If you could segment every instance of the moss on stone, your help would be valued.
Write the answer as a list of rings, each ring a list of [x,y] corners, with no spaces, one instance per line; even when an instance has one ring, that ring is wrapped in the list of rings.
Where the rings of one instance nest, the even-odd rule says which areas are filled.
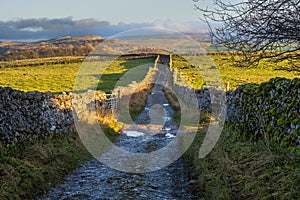
[[[234,98],[234,101],[228,103],[233,105],[233,110],[239,110],[239,115],[228,116],[229,123],[236,124],[235,126],[230,126],[229,128],[238,132],[241,137],[256,141],[260,139],[270,138],[271,141],[285,147],[290,147],[295,149],[299,148],[300,143],[299,139],[300,135],[299,130],[300,124],[299,113],[300,101],[299,103],[300,87],[300,79],[296,78],[292,80],[278,77],[279,78],[274,78],[267,82],[260,84],[262,85],[252,84],[244,85],[238,88],[234,93],[235,96],[240,98]]]

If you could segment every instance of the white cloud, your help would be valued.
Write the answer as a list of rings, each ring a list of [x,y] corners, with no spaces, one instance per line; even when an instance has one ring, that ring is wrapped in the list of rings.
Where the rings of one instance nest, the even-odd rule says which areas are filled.
[[[23,19],[7,21],[0,21],[0,40],[17,40],[40,39],[60,37],[68,35],[74,36],[85,35],[93,34],[98,35],[105,37],[111,36],[124,31],[136,28],[149,27],[157,27],[171,29],[179,32],[188,33],[199,33],[207,32],[207,28],[205,24],[200,21],[190,22],[180,22],[169,20],[158,20],[151,23],[120,23],[116,25],[112,25],[107,21],[102,21],[90,18],[86,19],[74,20],[71,16],[66,18],[50,19],[46,18],[32,19]]]

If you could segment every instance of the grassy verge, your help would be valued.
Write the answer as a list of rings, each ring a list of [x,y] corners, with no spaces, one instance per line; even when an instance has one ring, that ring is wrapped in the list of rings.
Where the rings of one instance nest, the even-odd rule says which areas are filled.
[[[209,155],[202,159],[198,159],[198,152],[206,132],[205,128],[199,132],[191,146],[185,154],[185,156],[194,166],[197,176],[197,185],[204,190],[201,191],[203,199],[299,199],[300,181],[300,156],[292,155],[282,148],[277,146],[266,146],[263,141],[256,143],[239,139],[232,134],[225,130],[217,144]]]
[[[51,138],[36,142],[33,144],[27,143],[20,146],[16,146],[4,149],[1,149],[0,154],[0,199],[4,200],[9,199],[32,199],[48,191],[50,188],[63,179],[66,174],[77,167],[82,163],[92,158],[91,156],[85,148],[78,137],[77,133],[73,132],[65,135],[56,135]],[[115,137],[112,131],[110,131],[110,137]]]
[[[196,180],[196,184],[192,191],[201,199],[300,199],[300,159],[299,155],[293,155],[283,148],[276,145],[266,145],[264,141],[260,141],[256,143],[247,140],[243,140],[227,130],[224,130],[219,141],[210,154],[203,159],[197,157],[208,127],[207,124],[209,117],[206,113],[201,116],[201,127],[192,144],[184,155],[188,162],[192,164],[194,171],[193,175]],[[180,107],[175,95],[169,90],[165,89],[165,94],[170,104],[176,112],[173,117],[176,123],[180,123]]]
[[[31,144],[27,143],[22,146],[16,146],[5,149],[1,149],[0,180],[0,199],[31,199],[45,192],[52,186],[61,180],[66,174],[68,172],[73,169],[81,163],[91,158],[91,157],[82,144],[76,132],[65,135],[56,135],[51,138]]]

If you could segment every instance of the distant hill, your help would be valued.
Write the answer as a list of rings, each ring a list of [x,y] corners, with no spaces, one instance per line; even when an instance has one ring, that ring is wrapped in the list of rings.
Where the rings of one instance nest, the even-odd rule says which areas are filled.
[[[124,40],[116,39],[110,39],[108,40],[100,36],[92,35],[88,35],[86,36],[80,36],[76,37],[68,36],[46,40],[33,42],[12,42],[4,41],[0,42],[0,61],[20,60],[25,59],[46,58],[51,57],[74,56],[87,56],[91,51],[96,50],[94,48],[105,41],[105,45],[103,45],[92,53],[97,54],[120,55],[126,52],[129,52],[133,54],[138,53],[138,51],[133,51],[133,44]],[[203,42],[208,40],[210,38],[205,34],[188,34],[188,36],[192,38],[198,42]],[[139,50],[143,53],[166,53],[166,52],[152,48],[145,48],[142,44]],[[209,46],[209,43],[201,46],[205,48]],[[140,45],[138,41],[134,46],[135,48]]]
[[[100,36],[93,35],[84,36],[74,37],[68,36],[46,40],[34,42],[8,42],[4,41],[0,42],[0,60],[5,61],[10,60],[14,60],[29,59],[50,57],[65,56],[84,56],[88,55],[90,51],[94,50],[94,47],[98,45],[105,40],[105,39]]]
[[[82,36],[74,37],[68,36],[57,38],[52,39],[44,41],[45,42],[51,43],[54,44],[68,44],[73,43],[77,44],[83,42],[94,42],[96,41],[101,42],[105,39],[103,37],[94,35],[90,35],[86,36]]]

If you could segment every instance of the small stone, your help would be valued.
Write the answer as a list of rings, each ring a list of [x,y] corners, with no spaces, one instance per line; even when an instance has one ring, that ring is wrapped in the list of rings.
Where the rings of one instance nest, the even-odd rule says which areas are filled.
[[[57,126],[52,126],[50,129],[50,131],[55,131],[56,127]]]

